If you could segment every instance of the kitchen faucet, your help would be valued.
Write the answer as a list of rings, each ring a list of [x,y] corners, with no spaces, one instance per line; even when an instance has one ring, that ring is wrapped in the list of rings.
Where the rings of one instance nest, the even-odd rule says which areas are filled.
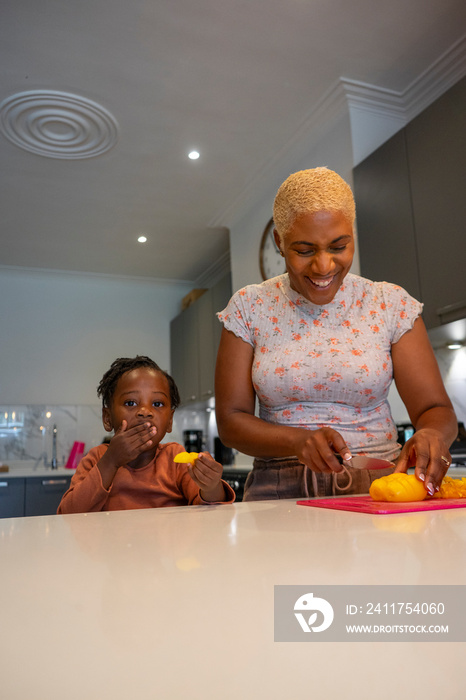
[[[51,469],[57,469],[57,427],[55,423],[53,426],[52,451]]]
[[[52,430],[52,458],[50,464],[48,461],[48,457],[47,452],[42,452],[39,457],[35,458],[35,463],[32,470],[36,470],[41,461],[43,460],[44,467],[49,467],[49,465],[51,469],[58,469],[57,454],[57,426],[55,423]]]

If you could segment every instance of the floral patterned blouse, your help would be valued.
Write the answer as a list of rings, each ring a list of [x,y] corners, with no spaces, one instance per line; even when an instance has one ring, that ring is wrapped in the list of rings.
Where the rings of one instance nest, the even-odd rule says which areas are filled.
[[[401,451],[397,441],[397,432],[387,399],[389,388],[393,378],[391,348],[413,325],[423,306],[400,287],[386,282],[374,282],[349,273],[331,303],[320,306],[313,304],[290,287],[288,273],[257,284],[249,285],[235,293],[226,308],[217,315],[226,328],[253,347],[252,381],[259,403],[259,416],[267,422],[317,429],[326,426],[334,427],[343,436],[352,453],[365,454],[391,460]]]

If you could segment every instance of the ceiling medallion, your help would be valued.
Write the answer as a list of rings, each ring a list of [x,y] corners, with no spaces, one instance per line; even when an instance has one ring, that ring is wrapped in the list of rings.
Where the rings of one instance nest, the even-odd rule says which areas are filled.
[[[118,123],[108,111],[98,104],[84,97],[64,92],[49,90],[34,90],[15,94],[0,102],[0,129],[6,138],[20,148],[45,157],[63,159],[80,159],[98,156],[111,149],[118,141]]]

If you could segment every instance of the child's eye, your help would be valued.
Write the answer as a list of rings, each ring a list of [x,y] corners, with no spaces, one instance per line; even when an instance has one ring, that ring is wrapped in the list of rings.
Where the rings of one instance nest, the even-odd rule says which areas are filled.
[[[126,400],[124,403],[125,406],[135,406],[136,404],[137,403],[133,400]]]
[[[153,403],[154,407],[163,407],[164,405],[165,404],[161,401],[154,401]]]

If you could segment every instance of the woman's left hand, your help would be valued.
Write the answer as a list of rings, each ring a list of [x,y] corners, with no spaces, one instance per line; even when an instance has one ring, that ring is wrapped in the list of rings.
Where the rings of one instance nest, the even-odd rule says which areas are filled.
[[[451,457],[447,446],[441,434],[434,429],[424,428],[418,430],[405,444],[396,463],[396,472],[406,472],[409,467],[415,467],[415,475],[423,482],[428,493],[432,496],[440,487],[443,478],[451,463]]]

